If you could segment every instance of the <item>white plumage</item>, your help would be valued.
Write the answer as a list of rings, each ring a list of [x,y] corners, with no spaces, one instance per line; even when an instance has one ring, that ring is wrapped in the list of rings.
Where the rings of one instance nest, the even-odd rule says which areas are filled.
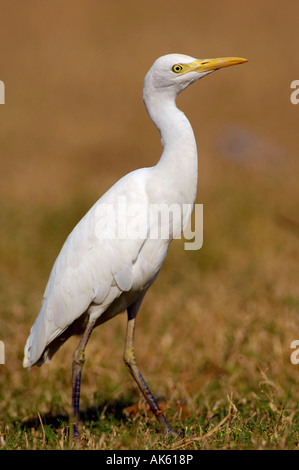
[[[90,324],[90,333],[92,328],[127,309],[129,313],[129,321],[134,320],[144,295],[157,276],[164,261],[171,240],[180,234],[186,224],[189,213],[185,209],[186,205],[192,206],[195,200],[197,184],[197,152],[195,139],[190,123],[186,117],[176,106],[175,100],[177,95],[191,83],[221,67],[244,62],[244,59],[233,58],[201,60],[178,54],[171,54],[159,58],[148,72],[144,81],[143,99],[149,115],[160,131],[163,148],[163,153],[157,165],[132,172],[121,179],[102,196],[77,225],[67,239],[53,267],[45,292],[40,312],[32,328],[25,347],[24,368],[48,362],[59,347],[71,334],[83,334]],[[151,206],[156,204],[179,205],[182,215],[181,220],[169,222],[169,239],[150,238],[152,220],[148,217]],[[127,208],[137,204],[133,213],[126,213],[122,222],[142,229],[143,236],[120,238],[113,236],[118,205],[120,200],[125,200]],[[102,237],[100,230],[102,209],[107,206],[114,209],[106,218]],[[147,391],[143,389],[142,378],[138,370],[140,382],[134,377],[142,391],[148,400]],[[129,364],[128,356],[126,362],[129,367],[134,368],[136,364]],[[84,345],[79,351],[83,354],[87,338]],[[164,426],[169,430],[165,419]],[[160,413],[155,410],[159,420]]]

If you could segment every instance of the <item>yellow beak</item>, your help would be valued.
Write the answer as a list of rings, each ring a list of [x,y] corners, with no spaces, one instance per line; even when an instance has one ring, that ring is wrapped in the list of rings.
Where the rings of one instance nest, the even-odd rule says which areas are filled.
[[[247,62],[247,59],[243,58],[235,57],[225,57],[223,58],[213,58],[209,59],[197,60],[189,64],[189,68],[188,72],[193,71],[200,73],[217,70],[221,68],[230,66],[240,64]]]

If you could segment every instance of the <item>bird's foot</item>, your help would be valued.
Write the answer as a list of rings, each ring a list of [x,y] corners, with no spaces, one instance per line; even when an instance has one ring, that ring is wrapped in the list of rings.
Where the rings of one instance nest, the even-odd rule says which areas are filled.
[[[167,437],[182,438],[184,437],[184,432],[182,430],[178,431],[173,429],[170,425],[168,425],[164,427],[164,433]]]
[[[78,425],[79,424],[75,423],[73,425],[73,430],[72,435],[73,441],[75,441],[79,439],[79,430]]]

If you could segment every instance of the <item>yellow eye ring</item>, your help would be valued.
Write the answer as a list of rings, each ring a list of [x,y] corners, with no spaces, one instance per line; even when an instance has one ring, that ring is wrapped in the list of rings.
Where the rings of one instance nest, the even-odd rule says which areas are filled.
[[[181,73],[183,70],[183,66],[179,64],[176,64],[172,67],[172,71],[175,73]]]

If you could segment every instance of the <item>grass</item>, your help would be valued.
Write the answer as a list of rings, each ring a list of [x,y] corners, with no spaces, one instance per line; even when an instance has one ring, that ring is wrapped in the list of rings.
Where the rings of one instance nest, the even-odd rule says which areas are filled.
[[[299,441],[297,379],[297,368],[290,360],[290,343],[296,336],[299,291],[296,277],[298,250],[296,237],[275,224],[274,201],[259,206],[256,201],[263,188],[256,181],[255,190],[236,180],[233,185],[235,196],[225,187],[217,197],[217,191],[207,192],[204,245],[198,252],[184,252],[183,240],[174,242],[156,285],[150,290],[139,315],[136,334],[136,354],[139,365],[172,425],[184,433],[184,437],[170,438],[161,434],[155,419],[146,407],[122,362],[126,317],[121,315],[95,330],[87,348],[87,361],[84,369],[81,400],[82,440],[75,448],[97,449],[296,449]],[[1,226],[5,227],[0,247],[1,255],[5,262],[1,267],[1,337],[5,342],[6,364],[1,366],[0,387],[0,444],[3,449],[74,449],[70,436],[71,357],[77,341],[73,338],[61,348],[50,364],[30,371],[22,369],[22,350],[31,325],[35,317],[50,267],[65,237],[91,203],[89,198],[77,196],[66,204],[48,207],[24,203],[17,206],[1,203]]]
[[[184,431],[184,436],[175,438],[161,435],[153,418],[144,410],[144,406],[139,403],[133,416],[127,416],[122,407],[127,403],[119,401],[90,409],[82,413],[83,426],[81,432],[81,440],[74,445],[70,437],[71,431],[67,416],[49,413],[42,416],[37,412],[37,416],[24,422],[17,422],[3,426],[0,437],[2,449],[33,449],[37,450],[52,449],[89,449],[112,450],[134,449],[151,450],[155,449],[170,450],[231,449],[290,449],[298,447],[298,414],[284,408],[284,404],[273,398],[263,391],[261,395],[251,392],[247,398],[235,399],[231,396],[224,400],[218,400],[211,409],[207,403],[180,406],[176,403],[171,404],[167,416],[176,423],[176,427]]]

